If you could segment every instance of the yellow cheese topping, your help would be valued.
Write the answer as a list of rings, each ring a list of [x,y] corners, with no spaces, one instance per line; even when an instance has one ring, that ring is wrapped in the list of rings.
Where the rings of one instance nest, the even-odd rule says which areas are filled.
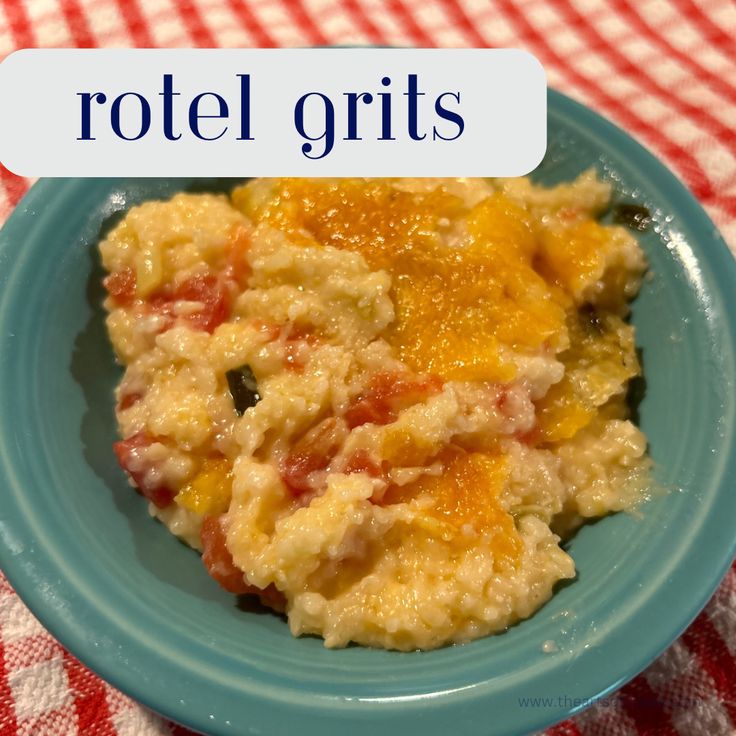
[[[446,380],[508,382],[517,374],[511,355],[557,354],[567,372],[537,405],[537,426],[527,439],[535,444],[566,441],[591,422],[598,411],[638,370],[632,330],[613,314],[626,308],[623,283],[612,284],[613,312],[590,315],[581,307],[585,285],[602,278],[615,247],[612,230],[576,213],[536,214],[498,191],[471,207],[442,186],[430,191],[404,191],[388,179],[279,179],[271,181],[268,189],[245,186],[233,191],[233,204],[256,223],[265,223],[285,233],[292,242],[311,247],[329,246],[361,253],[371,268],[389,271],[396,317],[385,336],[401,360],[417,371],[437,374]],[[427,476],[399,491],[392,488],[387,498],[398,499],[429,493],[435,500],[434,515],[458,528],[471,523],[480,531],[492,529],[501,557],[513,559],[520,547],[513,521],[493,500],[505,481],[503,457],[490,447],[485,453],[444,452],[441,456],[448,464],[442,476]],[[383,453],[401,465],[427,463],[441,448],[416,448],[398,433],[387,435]]]
[[[307,245],[327,245],[360,253],[372,268],[386,269],[391,275],[396,318],[387,336],[401,359],[416,371],[435,373],[449,380],[510,381],[516,373],[504,349],[538,351],[547,340],[553,347],[564,338],[565,323],[559,295],[532,267],[538,244],[527,210],[496,193],[468,211],[460,199],[441,188],[425,193],[400,191],[388,180],[328,180],[282,179],[274,182],[274,192],[267,200],[251,197],[247,186],[233,192],[234,205],[257,222],[265,222],[286,233],[291,240]],[[446,222],[464,214],[467,226],[462,246],[448,247],[440,237]]]
[[[456,447],[447,447],[439,458],[444,463],[443,475],[424,475],[412,483],[399,487],[390,487],[383,503],[393,503],[406,502],[426,496],[433,498],[433,504],[428,511],[429,517],[440,522],[444,536],[455,543],[462,545],[464,537],[468,538],[477,533],[486,536],[489,544],[494,553],[494,563],[497,568],[517,562],[523,546],[512,516],[504,510],[498,499],[508,478],[508,465],[506,457],[499,453],[469,453]]]
[[[188,483],[182,487],[174,499],[178,504],[196,513],[204,515],[217,515],[225,512],[230,504],[232,483],[231,463],[226,458],[207,458],[203,462],[199,473]]]

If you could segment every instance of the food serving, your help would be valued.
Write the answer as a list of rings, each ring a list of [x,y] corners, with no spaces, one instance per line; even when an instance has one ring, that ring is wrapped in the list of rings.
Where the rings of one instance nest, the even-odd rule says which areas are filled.
[[[630,421],[626,397],[629,382],[640,374],[633,329],[625,320],[647,264],[630,229],[597,221],[610,204],[610,186],[589,171],[572,182],[545,189],[525,179],[490,180],[378,179],[255,179],[225,195],[184,194],[134,207],[100,245],[107,285],[108,332],[125,373],[117,389],[117,418],[122,439],[114,447],[119,463],[169,531],[200,551],[210,576],[233,594],[253,594],[287,617],[293,634],[319,634],[330,648],[355,643],[400,650],[427,649],[485,636],[531,615],[551,596],[556,582],[576,575],[573,560],[559,545],[584,520],[633,507],[648,495],[650,466],[644,434]]]

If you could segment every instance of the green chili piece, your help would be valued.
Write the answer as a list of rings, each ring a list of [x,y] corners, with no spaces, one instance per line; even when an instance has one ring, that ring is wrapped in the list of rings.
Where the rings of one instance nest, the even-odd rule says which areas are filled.
[[[242,416],[247,409],[256,405],[261,398],[255,377],[251,368],[247,364],[238,368],[230,370],[226,372],[226,377],[230,393],[233,399],[235,410],[238,416]]]
[[[583,319],[583,323],[587,329],[594,331],[599,334],[603,334],[605,330],[605,326],[595,307],[589,303],[584,303],[580,309],[580,314]]]
[[[613,219],[615,223],[625,225],[631,229],[640,231],[644,231],[649,228],[651,221],[651,215],[649,209],[644,206],[631,203],[619,203],[613,209]]]

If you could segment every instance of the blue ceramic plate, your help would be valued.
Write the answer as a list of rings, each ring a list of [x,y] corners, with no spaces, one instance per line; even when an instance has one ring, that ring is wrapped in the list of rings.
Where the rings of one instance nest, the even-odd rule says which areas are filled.
[[[132,204],[185,189],[225,188],[233,182],[181,180],[45,180],[34,186],[0,234],[0,551],[4,571],[33,612],[77,656],[114,685],[159,712],[193,728],[214,734],[393,735],[422,732],[424,736],[521,734],[569,716],[592,699],[609,693],[644,668],[688,625],[710,596],[734,555],[736,455],[732,454],[735,418],[736,264],[709,219],[685,188],[658,161],[618,129],[580,105],[552,91],[549,102],[549,153],[535,177],[547,184],[570,178],[593,164],[616,182],[621,197],[648,205],[659,225],[641,238],[654,273],[633,306],[647,384],[639,410],[661,485],[677,489],[645,506],[642,519],[620,514],[583,528],[568,545],[580,574],[530,619],[503,634],[432,652],[404,654],[353,647],[331,652],[316,638],[293,639],[281,618],[239,610],[233,597],[214,585],[195,555],[149,518],[141,498],[128,487],[110,449],[115,436],[112,390],[118,377],[104,329],[95,244],[101,232]],[[558,642],[558,652],[544,654],[545,640]]]

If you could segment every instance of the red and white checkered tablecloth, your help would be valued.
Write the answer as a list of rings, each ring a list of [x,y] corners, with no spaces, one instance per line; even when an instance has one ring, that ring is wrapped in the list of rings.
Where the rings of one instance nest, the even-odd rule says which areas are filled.
[[[324,0],[0,0],[0,58],[23,47],[265,47],[369,43],[386,45],[523,47],[533,52],[546,67],[549,83],[610,117],[665,160],[699,198],[736,253],[736,3],[727,0]],[[723,736],[736,733],[736,570],[734,566],[707,607],[685,634],[659,659],[609,701],[545,732],[553,736]],[[157,736],[189,732],[166,722],[104,683],[70,655],[41,627],[0,574],[0,736]],[[4,220],[31,184],[0,166],[0,223]]]

